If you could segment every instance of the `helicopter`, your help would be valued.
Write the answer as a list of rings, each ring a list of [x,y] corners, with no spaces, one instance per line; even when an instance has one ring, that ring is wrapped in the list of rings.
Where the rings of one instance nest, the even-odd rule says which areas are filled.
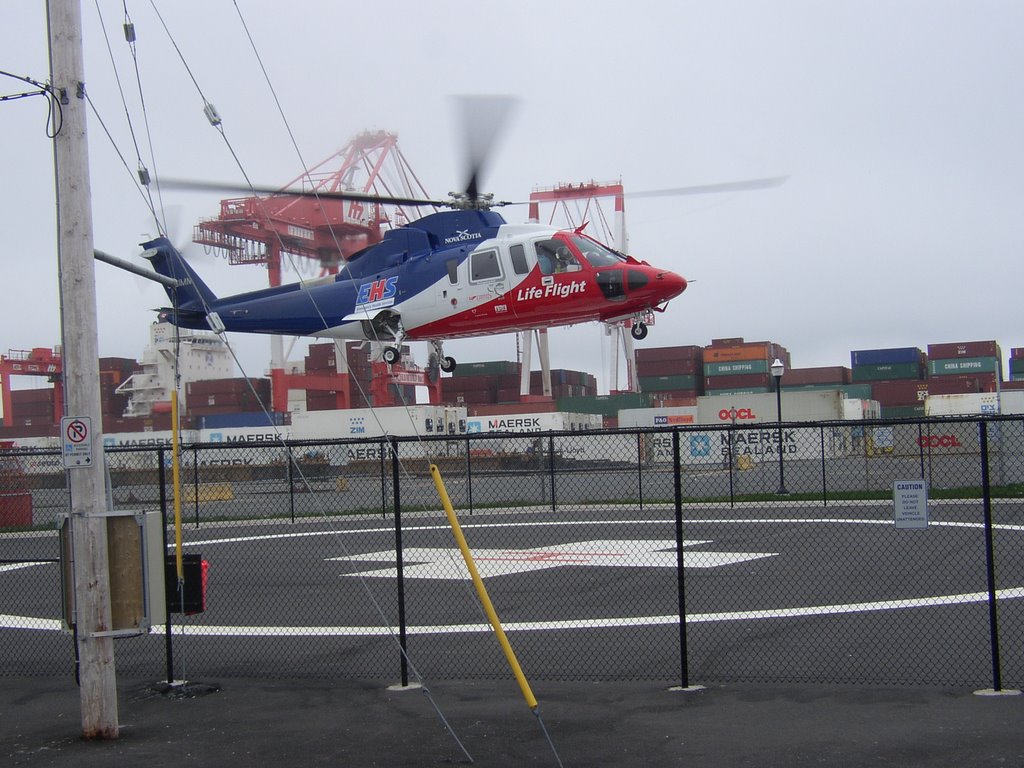
[[[171,306],[159,309],[159,318],[183,328],[381,342],[383,362],[393,365],[400,361],[404,341],[427,340],[441,371],[452,372],[458,363],[443,351],[444,340],[572,325],[592,321],[627,324],[634,339],[645,339],[653,317],[688,288],[685,277],[618,251],[585,234],[586,223],[575,229],[561,229],[537,223],[510,224],[493,208],[520,203],[501,201],[477,189],[485,158],[501,126],[509,102],[502,98],[477,97],[463,100],[469,175],[465,189],[443,200],[396,197],[349,191],[316,191],[195,182],[164,182],[169,187],[301,196],[406,206],[435,206],[435,212],[385,232],[381,240],[351,255],[337,273],[317,279],[222,297],[216,295],[164,235],[143,243],[144,254],[163,281]],[[638,196],[719,192],[778,186],[786,177],[632,194]]]

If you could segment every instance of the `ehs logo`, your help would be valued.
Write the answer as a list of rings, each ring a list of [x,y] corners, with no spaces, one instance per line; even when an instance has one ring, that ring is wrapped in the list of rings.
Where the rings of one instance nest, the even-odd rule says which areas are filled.
[[[732,408],[730,409],[724,409],[720,410],[718,415],[720,420],[724,421],[739,420],[752,420],[757,418],[751,408],[742,408],[740,409]]]
[[[363,283],[360,287],[356,302],[356,306],[361,308],[372,309],[393,305],[397,292],[398,275]]]

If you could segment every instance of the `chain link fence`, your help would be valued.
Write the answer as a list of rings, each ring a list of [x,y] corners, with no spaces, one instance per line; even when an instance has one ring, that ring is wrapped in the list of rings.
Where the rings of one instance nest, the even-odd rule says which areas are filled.
[[[494,678],[509,674],[454,541],[428,467],[437,466],[490,595],[527,677],[542,679],[658,679],[690,684],[736,681],[1021,687],[1024,679],[1024,419],[995,418],[706,426],[600,432],[499,434],[347,441],[187,445],[179,453],[180,496],[174,503],[172,451],[164,444],[106,451],[112,509],[160,511],[166,551],[172,552],[178,518],[185,554],[208,564],[203,612],[174,610],[179,586],[171,569],[171,620],[115,642],[118,674],[142,678],[267,677]],[[59,527],[71,508],[60,454],[50,451],[5,451],[0,479],[0,675],[73,675],[75,639],[64,627]],[[927,520],[895,503],[897,483],[924,480],[928,491]]]

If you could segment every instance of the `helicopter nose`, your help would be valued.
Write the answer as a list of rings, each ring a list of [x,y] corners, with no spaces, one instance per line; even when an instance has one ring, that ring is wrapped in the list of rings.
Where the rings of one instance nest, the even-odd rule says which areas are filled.
[[[687,282],[685,278],[673,272],[667,271],[657,273],[655,278],[659,291],[664,293],[666,299],[672,298],[682,293],[687,288]]]

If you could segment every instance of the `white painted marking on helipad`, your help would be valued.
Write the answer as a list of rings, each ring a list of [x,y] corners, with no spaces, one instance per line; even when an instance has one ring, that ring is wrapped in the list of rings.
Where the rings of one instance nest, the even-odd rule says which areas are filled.
[[[678,564],[675,540],[596,540],[569,543],[529,549],[473,549],[473,558],[480,576],[484,578],[562,567],[645,567],[676,568]],[[452,548],[409,547],[403,549],[403,575],[407,578],[440,579],[465,579],[467,574],[459,550]],[[701,551],[684,553],[684,568],[711,568],[775,556],[779,553]],[[330,559],[340,561],[377,561],[395,563],[396,559],[393,549]],[[389,578],[398,577],[397,568],[389,568],[355,572],[344,575]],[[711,540],[686,540],[683,547],[691,547],[709,544]]]

